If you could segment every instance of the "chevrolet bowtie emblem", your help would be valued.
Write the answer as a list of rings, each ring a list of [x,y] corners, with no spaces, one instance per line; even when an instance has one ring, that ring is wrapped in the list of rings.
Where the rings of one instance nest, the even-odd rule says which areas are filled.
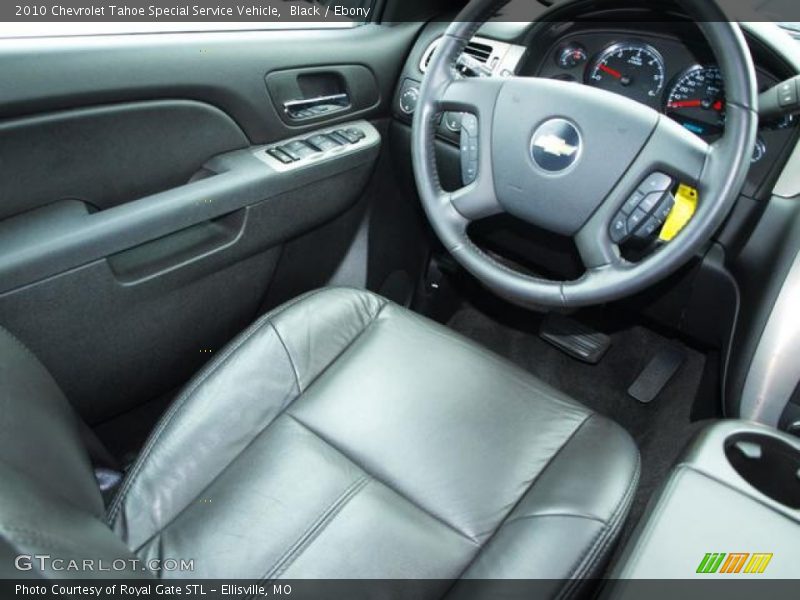
[[[558,157],[574,155],[578,148],[567,143],[564,139],[552,134],[548,134],[540,137],[534,141],[534,145],[539,148],[550,154]]]

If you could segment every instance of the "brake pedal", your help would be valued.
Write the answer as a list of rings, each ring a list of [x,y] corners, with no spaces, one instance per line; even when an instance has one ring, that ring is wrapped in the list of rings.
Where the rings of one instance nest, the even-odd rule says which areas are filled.
[[[540,329],[540,337],[563,352],[576,359],[589,364],[598,364],[611,346],[611,338],[573,319],[557,313],[549,313],[543,322]]]
[[[653,401],[661,392],[683,363],[686,356],[685,352],[682,348],[675,346],[670,346],[661,350],[653,357],[628,390],[628,394],[641,403],[647,404]]]

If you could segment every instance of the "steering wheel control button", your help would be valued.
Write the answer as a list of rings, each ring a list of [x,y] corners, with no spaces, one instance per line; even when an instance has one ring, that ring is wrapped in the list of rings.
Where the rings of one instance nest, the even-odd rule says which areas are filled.
[[[627,223],[627,228],[629,232],[634,232],[647,216],[647,213],[642,210],[641,208],[637,208],[628,218]]]
[[[781,107],[790,107],[798,104],[798,93],[796,81],[793,79],[783,83],[778,86],[778,102]]]
[[[581,155],[582,143],[580,134],[575,126],[565,119],[555,118],[545,122],[537,128],[532,137],[530,147],[531,157],[540,168],[550,173],[559,173],[565,171],[574,165]]]
[[[645,222],[636,233],[636,237],[641,240],[648,240],[657,233],[663,222],[659,221],[654,214],[648,219]]]
[[[642,210],[646,213],[650,213],[659,203],[664,196],[665,192],[655,192],[648,195],[640,202],[639,207]]]
[[[461,131],[462,121],[462,113],[452,112],[447,112],[444,117],[444,123],[447,129],[453,133],[457,133]]]
[[[665,192],[673,187],[673,180],[670,176],[660,172],[655,172],[648,177],[639,187],[639,191],[648,194],[652,192]]]
[[[640,204],[645,197],[644,193],[637,190],[637,191],[632,194],[622,207],[621,211],[626,215],[628,215],[634,211]]]
[[[627,217],[620,212],[615,218],[610,227],[610,237],[613,242],[618,244],[623,242],[627,237],[628,233],[627,226]]]
[[[479,142],[478,127],[478,121],[476,116],[465,112],[461,117],[460,152],[463,185],[469,185],[477,179],[478,171],[478,146]]]

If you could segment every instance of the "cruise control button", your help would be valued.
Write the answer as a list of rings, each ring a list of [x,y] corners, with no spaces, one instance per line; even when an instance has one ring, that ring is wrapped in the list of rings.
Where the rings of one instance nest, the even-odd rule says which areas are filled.
[[[648,213],[652,212],[654,208],[658,205],[664,195],[664,192],[655,192],[646,196],[642,201],[639,206],[644,212]]]
[[[610,234],[611,240],[615,243],[619,243],[624,240],[628,233],[627,226],[627,219],[626,215],[619,213],[615,218],[610,227]]]
[[[645,197],[644,193],[637,191],[636,190],[629,198],[625,203],[621,209],[623,213],[627,215],[634,211]]]
[[[671,212],[674,205],[675,200],[673,196],[669,193],[664,199],[655,212],[654,215],[661,223],[665,222]]]
[[[662,225],[655,216],[651,216],[640,228],[636,233],[636,237],[640,239],[646,240],[655,234]]]
[[[652,192],[664,192],[672,188],[673,182],[672,177],[660,172],[655,172],[648,177],[639,187],[639,191],[648,194]]]
[[[647,213],[640,209],[636,209],[628,218],[627,222],[627,226],[628,232],[634,232],[638,226],[642,223],[647,216]]]

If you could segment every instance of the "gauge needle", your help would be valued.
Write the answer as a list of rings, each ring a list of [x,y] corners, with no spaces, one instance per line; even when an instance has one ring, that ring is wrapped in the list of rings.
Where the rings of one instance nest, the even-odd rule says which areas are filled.
[[[618,79],[622,79],[622,74],[618,71],[603,64],[599,64],[599,68],[606,73]]]
[[[670,103],[669,107],[674,109],[687,108],[699,108],[707,106],[706,101],[697,99],[699,100],[693,100],[675,101]],[[710,107],[717,111],[721,111],[723,107],[723,102],[718,100],[708,107]]]

